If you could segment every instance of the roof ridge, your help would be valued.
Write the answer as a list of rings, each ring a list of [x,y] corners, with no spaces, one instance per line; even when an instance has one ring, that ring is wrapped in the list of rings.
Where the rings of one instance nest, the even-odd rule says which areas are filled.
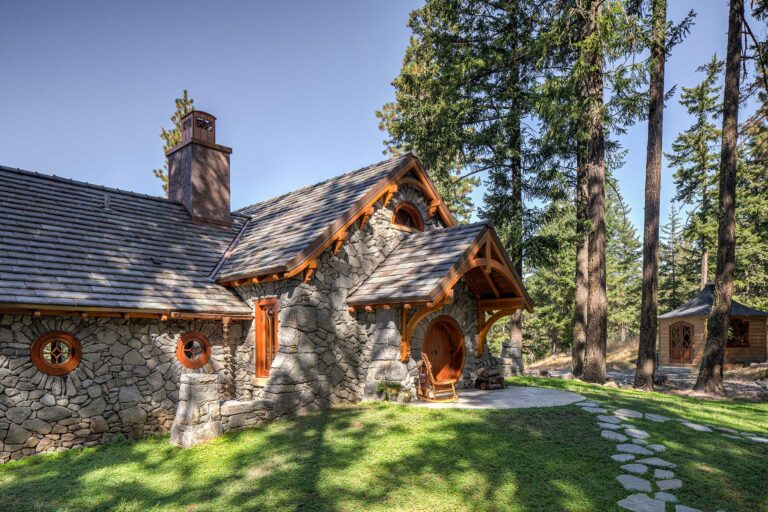
[[[293,194],[323,185],[327,183],[349,175],[357,173],[409,156],[414,156],[414,151],[409,151],[372,164],[371,164],[349,171],[343,173],[312,184],[307,185],[261,201],[243,207],[233,212],[243,215],[248,215],[242,212],[244,210],[253,208],[268,202],[276,201]]]
[[[169,198],[111,187],[63,177],[53,174],[47,174],[36,171],[32,171],[24,169],[11,167],[0,164],[0,171],[4,171],[9,173],[47,180],[77,186],[83,187],[109,193],[146,199],[153,200],[164,203],[176,205],[182,204]],[[231,212],[232,214],[245,219],[250,217],[236,212]]]

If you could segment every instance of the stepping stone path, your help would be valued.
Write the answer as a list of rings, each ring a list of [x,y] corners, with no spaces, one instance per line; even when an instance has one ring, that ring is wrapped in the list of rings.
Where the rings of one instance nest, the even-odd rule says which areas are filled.
[[[621,508],[635,512],[665,512],[666,508],[665,502],[660,500],[654,499],[645,494],[633,494],[618,502],[618,504]]]
[[[671,479],[667,480],[660,480],[656,481],[656,485],[663,491],[678,489],[682,487],[683,485],[682,481],[678,479]]]
[[[677,501],[677,498],[673,495],[669,493],[665,492],[658,492],[654,494],[655,499],[660,500],[666,502],[671,502],[673,503]]]
[[[621,466],[621,470],[622,469],[631,473],[640,474],[644,474],[648,471],[648,467],[644,465],[634,463],[636,464],[626,464]]]
[[[677,503],[677,497],[669,492],[683,487],[683,482],[670,470],[676,468],[676,464],[654,455],[666,451],[664,444],[648,444],[651,434],[632,425],[623,423],[624,420],[646,419],[653,422],[662,423],[674,419],[663,415],[645,413],[623,408],[614,410],[611,415],[604,414],[611,409],[594,401],[580,403],[582,410],[596,414],[596,419],[603,438],[616,442],[617,453],[610,457],[621,465],[622,473],[615,478],[625,490],[633,493],[617,503],[619,508],[633,512],[667,512],[667,503],[675,503],[675,512],[702,512]],[[681,420],[682,424],[700,432],[714,432],[713,427]],[[768,443],[768,439],[764,439],[753,433],[742,432],[738,438]],[[723,435],[730,436],[738,432],[723,428],[717,428]],[[636,459],[636,455],[646,457]],[[647,476],[642,478],[636,475]]]
[[[701,432],[714,432],[711,428],[707,426],[689,422],[682,422],[682,424],[696,431]]]
[[[643,413],[629,409],[616,409],[613,414],[620,418],[628,418],[643,419]]]
[[[653,452],[641,446],[634,444],[617,444],[617,450],[621,452],[634,454],[639,455],[652,455]]]
[[[624,431],[626,434],[634,438],[639,439],[646,439],[650,437],[650,434],[649,434],[645,431],[634,428],[626,428]]]
[[[604,430],[601,432],[601,436],[612,441],[623,442],[628,440],[627,436],[613,431],[608,430]]]
[[[622,474],[615,478],[619,481],[619,482],[626,490],[633,491],[651,492],[652,488],[651,484],[648,480],[635,476],[626,474]]]

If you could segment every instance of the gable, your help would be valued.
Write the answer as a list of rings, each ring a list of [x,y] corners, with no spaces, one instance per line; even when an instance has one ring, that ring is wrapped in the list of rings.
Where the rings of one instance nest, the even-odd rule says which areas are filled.
[[[227,255],[216,274],[217,281],[222,284],[240,285],[254,279],[258,282],[292,277],[310,267],[321,252],[336,242],[343,241],[350,226],[359,221],[363,226],[377,201],[388,202],[399,185],[417,187],[429,201],[430,215],[439,215],[447,226],[455,225],[455,221],[437,194],[433,185],[413,153],[408,153],[278,197],[241,209],[237,213],[250,217],[233,250]]]

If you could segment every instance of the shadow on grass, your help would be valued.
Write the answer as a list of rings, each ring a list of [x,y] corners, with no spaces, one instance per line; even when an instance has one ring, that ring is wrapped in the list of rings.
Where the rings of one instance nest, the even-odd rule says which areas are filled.
[[[184,451],[170,447],[166,438],[153,438],[136,442],[33,458],[0,467],[0,510],[35,510],[186,510],[297,510],[338,511],[455,509],[535,511],[546,510],[611,510],[623,494],[614,480],[616,469],[609,459],[613,447],[600,438],[594,420],[572,407],[516,411],[482,411],[436,410],[382,404],[332,410],[299,419],[277,421],[265,426],[227,435],[204,446]]]

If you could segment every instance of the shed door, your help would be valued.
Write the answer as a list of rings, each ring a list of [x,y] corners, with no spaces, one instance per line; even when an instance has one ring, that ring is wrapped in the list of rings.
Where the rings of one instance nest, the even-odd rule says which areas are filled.
[[[686,322],[676,322],[670,326],[670,362],[675,363],[692,363],[693,359],[693,340],[694,332],[693,325]]]

